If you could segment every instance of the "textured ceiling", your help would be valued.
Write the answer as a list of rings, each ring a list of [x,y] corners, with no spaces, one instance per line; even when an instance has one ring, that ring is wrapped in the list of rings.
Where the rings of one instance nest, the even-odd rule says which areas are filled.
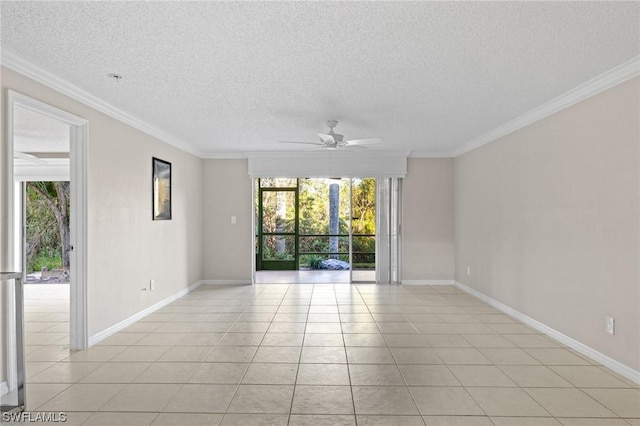
[[[70,148],[70,127],[69,125],[51,117],[17,106],[14,110],[14,125],[13,129],[14,141],[14,150],[27,153],[31,152],[40,153],[58,153],[69,152]]]
[[[289,150],[298,146],[279,144],[278,140],[316,140],[315,133],[325,130],[324,120],[334,118],[341,121],[336,130],[349,138],[380,136],[387,142],[374,148],[382,150],[409,150],[437,154],[449,153],[477,137],[639,54],[639,3],[585,2],[122,2],[1,2],[2,47],[113,105],[191,144],[197,152],[219,154],[227,152]],[[105,76],[115,71],[125,78],[116,84]]]

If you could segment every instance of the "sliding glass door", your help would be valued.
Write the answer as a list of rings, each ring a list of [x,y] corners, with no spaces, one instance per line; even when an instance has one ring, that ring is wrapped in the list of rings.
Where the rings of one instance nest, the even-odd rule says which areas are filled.
[[[262,178],[256,180],[256,270],[353,271],[355,281],[371,281],[375,280],[376,256],[376,178],[355,179],[345,178]]]

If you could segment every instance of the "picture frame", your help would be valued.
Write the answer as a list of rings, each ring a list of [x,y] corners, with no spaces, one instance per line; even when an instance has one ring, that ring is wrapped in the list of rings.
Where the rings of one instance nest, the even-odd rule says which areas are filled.
[[[172,184],[171,167],[171,163],[152,156],[152,220],[172,220],[172,215],[171,188]]]

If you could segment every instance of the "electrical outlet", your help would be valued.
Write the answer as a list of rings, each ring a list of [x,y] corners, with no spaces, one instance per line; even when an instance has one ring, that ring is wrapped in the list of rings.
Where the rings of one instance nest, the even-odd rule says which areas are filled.
[[[151,279],[150,281],[149,288],[150,290],[154,290],[155,288],[155,280]]]
[[[609,334],[614,335],[615,333],[615,322],[614,318],[609,317],[605,317],[605,332]]]
[[[467,266],[467,275],[470,276],[471,274],[471,267],[469,266]]]
[[[231,222],[232,224],[236,224],[237,222],[237,217],[235,216],[231,216]]]

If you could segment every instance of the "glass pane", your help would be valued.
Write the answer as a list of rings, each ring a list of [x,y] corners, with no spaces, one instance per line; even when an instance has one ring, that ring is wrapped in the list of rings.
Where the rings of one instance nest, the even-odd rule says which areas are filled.
[[[293,188],[297,187],[297,178],[260,178],[260,184],[262,188],[277,187],[282,187]]]
[[[331,259],[327,254],[310,254],[306,255],[301,255],[299,269],[302,270],[327,270],[331,269],[336,270],[349,270],[348,258],[348,254],[340,255],[335,259]]]
[[[342,237],[310,237],[300,236],[299,241],[299,249],[300,253],[320,253],[329,254],[331,253],[344,254],[348,255],[349,249],[349,241],[348,236]]]
[[[375,178],[366,178],[364,179],[353,179],[352,194],[353,203],[352,220],[352,230],[353,234],[371,234],[375,235],[376,231],[375,226],[376,187]]]
[[[295,232],[295,192],[291,191],[270,191],[262,193],[263,199],[263,232],[268,233],[282,232],[287,233],[291,233]]]
[[[266,261],[271,261],[284,260],[291,261],[295,260],[295,236],[277,236],[271,235],[269,236],[263,236],[263,248],[262,259]]]
[[[353,248],[353,270],[375,269],[375,236],[356,236],[354,235],[352,240]]]
[[[348,235],[349,229],[349,179],[300,179],[300,234],[333,234]]]

